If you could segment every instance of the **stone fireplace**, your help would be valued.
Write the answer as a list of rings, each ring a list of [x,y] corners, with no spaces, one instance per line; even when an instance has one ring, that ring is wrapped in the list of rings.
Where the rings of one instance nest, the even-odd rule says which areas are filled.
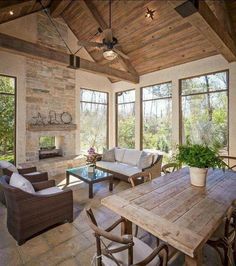
[[[64,157],[70,156],[71,155],[75,155],[75,130],[61,131],[30,131],[30,129],[27,133],[27,141],[29,145],[28,144],[27,151],[27,161],[37,161],[41,158],[39,158],[40,148],[40,143],[39,141],[40,137],[45,136],[51,136],[55,137],[55,149],[59,149],[61,151],[60,155]]]

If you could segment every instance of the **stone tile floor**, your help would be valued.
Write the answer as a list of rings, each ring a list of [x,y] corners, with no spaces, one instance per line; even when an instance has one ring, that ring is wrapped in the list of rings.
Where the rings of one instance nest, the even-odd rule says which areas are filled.
[[[23,246],[18,246],[15,241],[8,232],[6,226],[6,218],[7,210],[0,202],[0,266],[6,266],[29,265],[35,266],[40,265],[44,266],[57,265],[70,266],[74,265],[81,266],[87,266],[92,265],[91,262],[95,252],[95,240],[91,230],[87,224],[84,209],[88,207],[92,208],[95,214],[98,223],[105,227],[114,222],[118,216],[100,204],[101,198],[125,189],[130,188],[129,184],[121,181],[115,181],[113,192],[108,192],[108,182],[99,183],[94,186],[94,197],[92,200],[88,199],[88,188],[86,184],[71,176],[71,181],[70,186],[73,191],[74,201],[74,222],[70,224],[68,223],[55,227],[29,240]],[[205,248],[204,253],[204,265],[215,266],[220,265],[218,257],[211,248]],[[141,230],[138,231],[144,241],[155,248],[155,238]],[[65,175],[55,178],[59,187],[64,187],[65,183]],[[181,256],[170,265],[177,266],[184,265],[183,256]]]

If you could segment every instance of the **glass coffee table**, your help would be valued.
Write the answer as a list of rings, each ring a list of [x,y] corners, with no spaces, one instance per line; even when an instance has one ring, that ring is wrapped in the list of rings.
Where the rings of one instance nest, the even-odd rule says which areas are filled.
[[[113,175],[105,171],[101,170],[95,168],[94,172],[92,173],[88,172],[88,166],[84,166],[82,167],[67,169],[66,172],[66,185],[69,185],[69,181],[70,175],[71,175],[89,184],[89,198],[93,198],[93,184],[101,182],[107,180],[109,180],[109,191],[112,191],[113,189]]]

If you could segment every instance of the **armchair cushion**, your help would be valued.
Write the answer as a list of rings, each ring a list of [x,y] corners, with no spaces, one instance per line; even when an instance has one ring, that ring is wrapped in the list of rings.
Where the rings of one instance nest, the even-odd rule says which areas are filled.
[[[16,167],[11,163],[7,161],[2,160],[1,162],[0,160],[0,168],[5,169],[7,169],[11,171],[11,172],[18,173],[18,171]]]
[[[23,175],[25,176],[29,176],[38,175],[42,172],[33,172],[29,173]]]
[[[34,194],[35,192],[34,188],[30,182],[25,178],[19,174],[17,173],[13,173],[10,179],[10,185],[14,187],[18,188],[26,192]]]
[[[49,187],[51,188],[47,188],[42,190],[37,191],[35,194],[40,195],[48,195],[58,193],[63,191],[59,188],[57,187]]]

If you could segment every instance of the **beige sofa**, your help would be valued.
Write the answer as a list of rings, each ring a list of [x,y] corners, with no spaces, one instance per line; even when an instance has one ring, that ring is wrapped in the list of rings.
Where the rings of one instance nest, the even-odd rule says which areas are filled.
[[[163,156],[157,153],[136,150],[134,149],[114,148],[115,157],[115,161],[107,161],[101,160],[96,163],[97,168],[104,170],[113,174],[117,178],[127,181],[129,177],[141,172],[150,172],[153,178],[157,177],[161,175],[161,170],[162,158]]]

